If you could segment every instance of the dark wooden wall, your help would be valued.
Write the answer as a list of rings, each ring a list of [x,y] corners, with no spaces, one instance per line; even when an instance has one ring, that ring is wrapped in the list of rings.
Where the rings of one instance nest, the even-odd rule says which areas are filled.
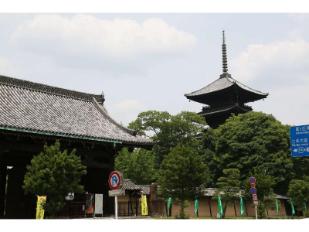
[[[83,177],[81,181],[85,188],[85,191],[92,193],[104,193],[104,212],[108,215],[113,213],[113,203],[112,199],[108,197],[108,186],[107,181],[109,173],[113,170],[114,158],[118,150],[122,148],[119,144],[91,142],[80,140],[74,140],[54,137],[42,136],[27,134],[13,133],[15,132],[4,133],[0,131],[0,218],[35,218],[35,202],[36,200],[34,195],[25,194],[22,188],[23,180],[27,165],[29,164],[33,156],[39,154],[43,149],[44,144],[53,144],[57,138],[60,140],[61,148],[71,150],[75,148],[82,161],[87,167],[87,175]]]

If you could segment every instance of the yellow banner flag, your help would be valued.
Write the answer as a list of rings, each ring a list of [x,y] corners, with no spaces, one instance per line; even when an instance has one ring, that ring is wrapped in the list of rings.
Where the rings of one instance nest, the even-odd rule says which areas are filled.
[[[141,215],[143,216],[147,216],[148,214],[147,198],[147,196],[143,194],[141,197]]]
[[[37,200],[36,215],[36,219],[44,219],[44,206],[46,202],[46,196],[37,196]]]

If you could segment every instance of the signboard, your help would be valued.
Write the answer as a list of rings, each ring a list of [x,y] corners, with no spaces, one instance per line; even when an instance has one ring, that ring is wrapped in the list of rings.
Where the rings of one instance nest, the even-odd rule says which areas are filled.
[[[74,200],[74,193],[69,193],[65,196],[65,200],[70,201]]]
[[[94,213],[95,202],[94,194],[90,193],[86,193],[86,198],[85,213],[87,215],[92,215],[93,217]]]
[[[120,172],[116,171],[112,171],[109,176],[108,181],[110,189],[117,189],[121,188],[122,184],[122,174]]]
[[[95,194],[95,210],[94,214],[96,215],[99,214],[103,215],[103,194]]]
[[[252,177],[249,178],[249,183],[251,184],[255,184],[256,182],[256,178],[252,176]]]
[[[252,194],[252,197],[253,201],[258,201],[257,194]]]
[[[147,196],[143,194],[142,193],[141,200],[141,215],[143,216],[147,216],[148,214],[148,209],[147,200]]]
[[[309,157],[309,125],[302,125],[300,126],[295,126],[290,128],[290,134],[291,152],[291,156],[294,157]]]
[[[44,211],[44,206],[46,202],[46,196],[37,196],[37,202],[36,215],[36,219],[44,219],[44,215],[45,209]]]
[[[120,196],[124,196],[125,194],[125,190],[123,189],[117,189],[113,190],[109,190],[108,195],[109,193],[109,197]]]
[[[256,188],[250,188],[250,193],[252,194],[256,194],[257,192]]]

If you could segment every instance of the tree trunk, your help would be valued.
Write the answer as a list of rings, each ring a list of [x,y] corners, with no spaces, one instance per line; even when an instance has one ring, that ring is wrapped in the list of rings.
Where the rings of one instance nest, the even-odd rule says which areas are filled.
[[[236,216],[237,218],[237,213],[235,199],[233,203],[234,205],[235,218]]]
[[[181,196],[180,201],[181,199],[180,206],[181,206],[179,218],[183,219],[185,218],[185,214],[184,210],[185,206],[185,202],[183,201],[185,201],[184,196],[184,189],[182,188],[181,192]]]

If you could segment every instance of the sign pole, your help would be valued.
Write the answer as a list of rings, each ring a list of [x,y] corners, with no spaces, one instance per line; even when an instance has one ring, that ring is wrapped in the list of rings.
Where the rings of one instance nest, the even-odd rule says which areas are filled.
[[[115,195],[115,219],[118,219],[118,197],[119,196]]]
[[[255,209],[255,218],[258,219],[258,214],[257,210],[258,202],[257,194],[256,185],[256,178],[252,176],[249,179],[250,187],[251,185],[250,192],[252,194],[252,198]]]

